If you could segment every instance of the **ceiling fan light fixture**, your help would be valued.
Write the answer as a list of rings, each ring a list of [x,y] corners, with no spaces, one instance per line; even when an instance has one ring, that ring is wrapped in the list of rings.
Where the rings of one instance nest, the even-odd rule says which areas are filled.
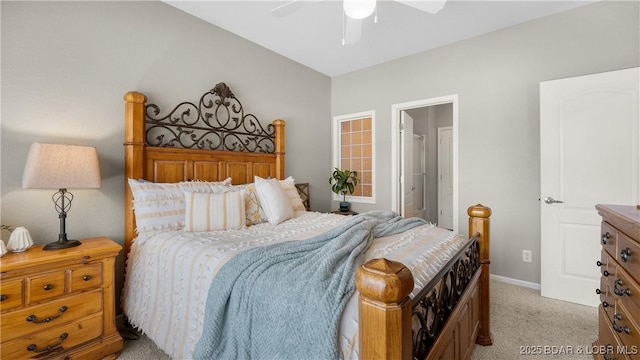
[[[376,0],[343,0],[343,6],[344,12],[347,17],[358,20],[366,18],[370,16],[375,11],[376,5]]]

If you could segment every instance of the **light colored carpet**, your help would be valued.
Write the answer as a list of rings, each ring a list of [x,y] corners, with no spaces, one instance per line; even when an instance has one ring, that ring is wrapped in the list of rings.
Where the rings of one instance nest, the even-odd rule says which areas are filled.
[[[597,336],[597,308],[579,305],[541,297],[539,291],[495,281],[491,281],[491,323],[494,342],[492,346],[476,346],[472,355],[473,360],[553,359],[582,360],[592,360],[592,355],[586,354]],[[143,336],[138,340],[125,340],[124,350],[117,359],[130,360],[145,360],[170,359],[151,341]],[[532,350],[537,353],[534,355],[525,352]],[[577,354],[579,347],[584,354]]]

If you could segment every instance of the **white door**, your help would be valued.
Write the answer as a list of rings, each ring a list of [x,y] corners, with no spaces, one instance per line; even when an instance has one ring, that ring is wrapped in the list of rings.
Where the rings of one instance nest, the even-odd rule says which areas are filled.
[[[640,183],[639,116],[638,107],[640,74],[638,68],[630,69],[544,82],[540,83],[541,210],[541,296],[593,306],[597,306],[599,300],[595,290],[599,286],[600,272],[596,264],[600,257],[600,219],[594,207],[597,203],[630,205],[640,203]]]
[[[438,130],[438,226],[449,229],[453,229],[453,196],[454,192],[453,179],[453,127],[439,127]]]
[[[403,110],[401,113],[401,129],[400,133],[402,146],[401,163],[402,174],[401,191],[403,198],[401,202],[402,206],[401,215],[407,217],[413,216],[415,209],[413,202],[413,190],[414,192],[413,180],[413,118]]]

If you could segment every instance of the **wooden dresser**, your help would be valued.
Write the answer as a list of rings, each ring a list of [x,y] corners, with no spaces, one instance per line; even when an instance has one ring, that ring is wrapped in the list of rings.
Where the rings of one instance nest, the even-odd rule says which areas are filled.
[[[43,251],[40,245],[21,253],[9,253],[0,258],[0,356],[3,360],[36,358],[43,359],[91,359],[114,358],[122,350],[123,342],[115,326],[114,271],[115,258],[121,250],[121,246],[105,237],[81,240],[81,246],[60,250]]]
[[[602,246],[601,259],[597,264],[601,269],[602,274],[600,288],[596,290],[600,295],[601,303],[599,307],[599,334],[593,348],[594,358],[611,360],[616,359],[640,359],[640,210],[633,206],[607,205],[597,205],[596,208],[602,217],[601,232],[601,242]]]

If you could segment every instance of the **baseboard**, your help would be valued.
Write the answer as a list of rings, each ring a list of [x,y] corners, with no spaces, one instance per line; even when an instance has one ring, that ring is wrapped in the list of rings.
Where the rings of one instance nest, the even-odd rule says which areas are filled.
[[[493,274],[490,274],[490,279],[493,280],[501,282],[519,286],[529,288],[536,290],[540,290],[541,288],[540,284],[531,282],[524,281]]]

